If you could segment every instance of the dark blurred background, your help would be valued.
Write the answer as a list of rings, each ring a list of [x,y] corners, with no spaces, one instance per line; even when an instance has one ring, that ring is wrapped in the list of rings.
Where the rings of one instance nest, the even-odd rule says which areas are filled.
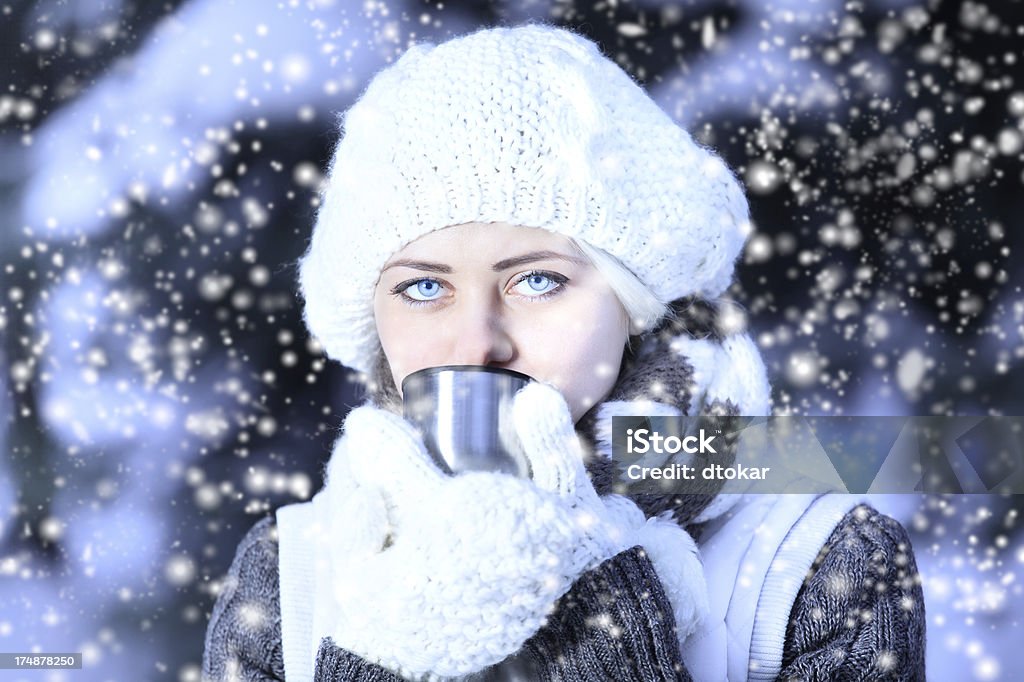
[[[484,26],[546,20],[592,37],[645,87],[669,114],[724,156],[749,189],[755,228],[731,295],[749,311],[748,324],[769,365],[777,415],[1024,415],[1024,263],[1020,258],[1024,204],[1024,9],[1021,2],[635,0],[490,2],[206,0],[155,2],[14,1],[0,4],[0,338],[0,651],[84,652],[85,670],[34,674],[33,680],[198,680],[206,621],[238,540],[262,515],[313,495],[345,412],[361,398],[354,376],[326,358],[302,327],[294,267],[308,239],[339,113],[354,100],[372,75],[415,41],[437,41]],[[1024,560],[1017,497],[965,495],[898,499],[892,509],[910,529],[925,582],[931,679],[1016,679]]]

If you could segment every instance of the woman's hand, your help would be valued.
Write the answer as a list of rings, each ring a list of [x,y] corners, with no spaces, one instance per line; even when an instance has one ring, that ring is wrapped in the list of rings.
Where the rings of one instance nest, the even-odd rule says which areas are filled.
[[[534,384],[520,392],[514,403],[514,420],[534,477],[527,481],[502,474],[477,472],[448,477],[432,462],[414,428],[398,416],[372,407],[357,408],[347,418],[344,436],[329,466],[328,485],[337,531],[330,562],[338,614],[332,635],[336,644],[406,675],[460,675],[479,670],[507,658],[540,628],[553,605],[581,573],[624,548],[629,528],[643,523],[642,514],[625,504],[608,510],[590,487],[565,403],[554,389]]]
[[[414,428],[396,415],[371,407],[359,407],[348,416],[343,437],[329,465],[327,492],[337,530],[331,551],[331,568],[337,614],[329,634],[339,646],[409,677],[452,676],[478,671],[515,653],[545,622],[553,606],[582,573],[650,535],[651,524],[631,502],[619,497],[598,498],[584,470],[581,448],[565,403],[555,389],[534,383],[517,394],[513,409],[515,426],[532,471],[532,481],[501,474],[477,472],[447,477],[432,461]],[[692,539],[677,528],[673,529],[685,538],[683,552],[692,557]]]
[[[609,530],[614,549],[604,554],[606,558],[637,545],[642,546],[654,567],[662,587],[672,607],[678,639],[681,643],[697,628],[709,611],[708,595],[698,548],[690,535],[668,516],[646,518],[643,512],[629,499],[615,494],[598,497],[583,464],[581,449],[566,406],[557,391],[537,384],[522,391],[515,405],[517,430],[527,450],[534,453],[574,451],[578,456],[569,458],[549,457],[547,466],[540,472],[534,471],[533,480],[548,488],[561,490],[566,497],[575,500],[577,509],[592,510]],[[619,403],[634,410],[645,410],[645,414],[679,414],[675,409],[648,400],[641,403]],[[623,414],[640,413],[624,411]]]

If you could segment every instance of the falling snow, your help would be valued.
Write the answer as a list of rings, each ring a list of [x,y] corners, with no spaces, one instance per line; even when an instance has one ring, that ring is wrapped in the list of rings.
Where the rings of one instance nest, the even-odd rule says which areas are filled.
[[[1024,351],[1024,263],[1018,255],[1024,176],[1024,84],[1019,77],[1024,17],[1015,3],[820,0],[812,3],[603,1],[458,4],[413,0],[220,3],[211,0],[0,3],[9,68],[0,95],[0,169],[3,173],[0,267],[0,414],[6,415],[0,445],[0,650],[78,651],[103,680],[133,669],[146,679],[198,680],[203,628],[239,538],[257,519],[282,505],[311,498],[344,412],[359,399],[359,385],[303,331],[293,268],[309,236],[337,114],[354,100],[372,74],[416,41],[437,40],[486,24],[544,20],[586,31],[646,87],[665,112],[721,153],[745,185],[751,200],[751,234],[721,327],[749,331],[764,352],[779,415],[1024,415],[1020,369]],[[954,679],[1005,680],[1017,669],[1024,560],[1018,498],[962,496],[884,500],[911,532],[927,603],[900,602],[904,610],[926,609],[929,667]],[[899,665],[891,652],[879,651],[873,664],[882,672]],[[267,617],[259,604],[245,612],[255,628]],[[858,588],[835,578],[836,592]]]

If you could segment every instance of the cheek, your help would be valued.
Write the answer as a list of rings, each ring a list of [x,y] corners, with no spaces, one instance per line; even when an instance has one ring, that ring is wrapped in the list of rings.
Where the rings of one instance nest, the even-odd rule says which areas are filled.
[[[566,363],[571,369],[571,380],[567,391],[584,411],[603,399],[612,388],[620,368],[625,341],[625,334],[621,325],[595,325],[588,330],[578,329],[578,342],[573,357],[568,358]]]
[[[523,371],[540,380],[551,383],[562,392],[570,406],[574,420],[578,420],[587,410],[606,396],[613,386],[619,370],[626,338],[624,314],[618,315],[618,304],[606,314],[593,314],[603,308],[598,304],[588,301],[586,305],[563,310],[558,315],[544,316],[543,324],[536,324],[529,333],[530,342],[518,344],[522,351]]]
[[[397,309],[388,305],[374,305],[376,327],[379,339],[396,385],[400,392],[402,380],[413,372],[432,365],[431,357],[440,345],[422,316],[410,315],[407,310]]]

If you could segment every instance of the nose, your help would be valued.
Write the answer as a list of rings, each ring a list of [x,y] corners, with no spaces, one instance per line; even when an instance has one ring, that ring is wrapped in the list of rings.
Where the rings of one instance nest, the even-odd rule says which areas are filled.
[[[515,355],[515,344],[508,328],[508,322],[498,301],[481,300],[464,306],[455,322],[454,333],[456,335],[450,364],[471,365],[503,365],[511,362]]]

